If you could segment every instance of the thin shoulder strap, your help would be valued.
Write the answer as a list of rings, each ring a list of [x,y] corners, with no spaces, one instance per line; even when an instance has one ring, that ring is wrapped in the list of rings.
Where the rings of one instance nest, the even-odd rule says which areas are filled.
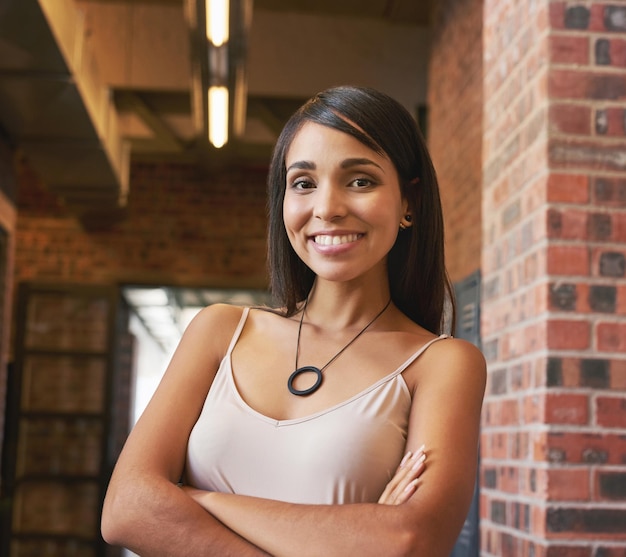
[[[243,310],[242,315],[238,324],[235,330],[227,351],[227,356],[231,353],[239,338],[243,329],[249,313],[250,308],[246,306]]]
[[[421,347],[402,364],[394,373],[395,374],[401,373],[408,367],[422,354],[434,343],[440,340],[449,338],[449,335],[443,334],[429,341]]]

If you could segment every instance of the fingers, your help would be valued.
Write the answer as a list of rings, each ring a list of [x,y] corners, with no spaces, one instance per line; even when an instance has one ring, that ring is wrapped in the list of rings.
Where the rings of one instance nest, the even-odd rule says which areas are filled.
[[[424,445],[414,453],[408,452],[402,460],[394,476],[387,485],[378,502],[382,504],[387,504],[398,505],[407,501],[415,491],[418,485],[418,479],[424,470],[426,455]]]

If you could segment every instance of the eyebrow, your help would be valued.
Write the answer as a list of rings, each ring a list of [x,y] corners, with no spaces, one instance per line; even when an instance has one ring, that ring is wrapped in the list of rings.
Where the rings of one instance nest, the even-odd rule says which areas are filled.
[[[381,170],[383,170],[382,167],[370,159],[366,158],[351,158],[343,160],[341,164],[341,168],[350,168],[354,166],[369,165],[375,166]]]
[[[293,169],[298,169],[313,170],[317,167],[316,166],[313,162],[309,161],[297,161],[292,164],[286,169],[287,173]]]
[[[370,159],[366,158],[350,158],[342,161],[340,165],[341,169],[348,169],[357,166],[369,165],[374,166],[382,170],[384,169],[379,165]],[[287,173],[293,169],[299,169],[312,170],[316,169],[315,163],[310,161],[297,161],[292,164],[286,169]]]

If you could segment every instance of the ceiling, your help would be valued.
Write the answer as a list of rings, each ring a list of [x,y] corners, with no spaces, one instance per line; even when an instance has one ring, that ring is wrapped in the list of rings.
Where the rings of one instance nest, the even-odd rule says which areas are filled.
[[[123,210],[129,191],[129,167],[132,160],[178,161],[207,166],[267,164],[273,143],[284,122],[304,100],[320,89],[343,83],[369,85],[389,92],[414,112],[424,101],[429,28],[430,0],[231,0],[231,14],[241,14],[239,33],[231,34],[230,53],[237,53],[241,72],[245,75],[243,124],[220,151],[210,147],[202,127],[206,117],[194,102],[194,67],[206,62],[193,46],[197,38],[192,18],[198,0],[3,0],[0,4],[0,131],[26,158],[45,183],[87,222],[96,211]]]

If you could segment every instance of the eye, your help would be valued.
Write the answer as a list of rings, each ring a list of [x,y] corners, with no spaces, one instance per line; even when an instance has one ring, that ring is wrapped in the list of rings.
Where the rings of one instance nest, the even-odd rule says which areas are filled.
[[[362,189],[371,187],[375,185],[374,181],[372,179],[364,177],[359,177],[352,180],[351,185],[359,189]]]
[[[300,177],[302,178],[297,178],[290,182],[289,187],[292,189],[301,191],[316,188],[314,183],[311,179]]]

